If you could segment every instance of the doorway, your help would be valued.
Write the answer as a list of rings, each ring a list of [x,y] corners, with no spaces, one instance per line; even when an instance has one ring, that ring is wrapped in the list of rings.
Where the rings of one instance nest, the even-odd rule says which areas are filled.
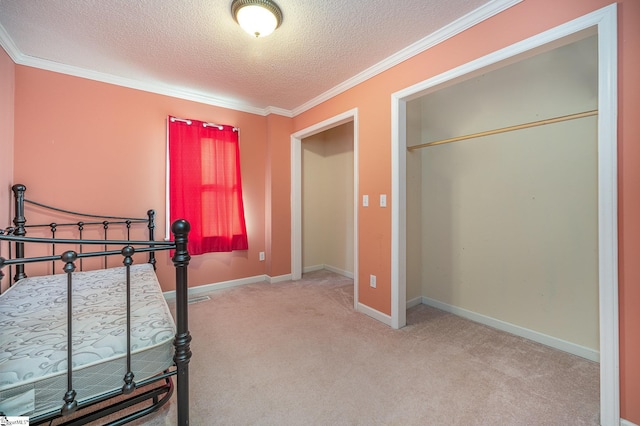
[[[582,38],[583,32],[593,31],[597,35],[598,55],[597,143],[598,287],[601,425],[618,425],[620,420],[619,405],[618,342],[617,249],[617,139],[616,135],[617,125],[617,54],[616,5],[614,4],[548,31],[405,89],[392,95],[392,190],[394,195],[392,199],[392,324],[396,329],[406,324],[407,292],[407,252],[406,248],[407,228],[406,208],[407,204],[407,191],[405,171],[407,164],[407,104],[423,95],[503,66],[506,61],[518,61],[524,56],[531,56],[541,49],[547,50],[556,43],[564,44],[573,37]]]
[[[322,265],[339,273],[352,272],[354,283],[354,308],[357,309],[358,303],[358,213],[357,205],[358,183],[358,128],[357,109],[353,109],[294,133],[291,137],[291,192],[292,196],[291,211],[292,220],[291,261],[292,279],[296,280],[301,279],[304,268],[304,261],[303,236],[304,232],[303,221],[303,152],[303,140],[316,137],[327,131],[339,132],[344,139],[344,130],[349,128],[352,135],[353,170],[352,183],[352,191],[344,191],[341,196],[351,196],[351,205],[347,210],[352,212],[352,221],[349,217],[344,223],[343,229],[336,232],[352,233],[345,241],[350,241],[347,245],[346,251],[340,256],[347,262],[343,264],[352,266],[352,271],[347,271],[340,267],[334,267],[323,262]],[[313,256],[306,259],[310,268],[318,267],[317,262]],[[348,127],[341,127],[347,123]]]
[[[325,269],[353,279],[353,243],[354,190],[353,179],[353,122],[347,122],[302,140],[302,249],[303,273]]]

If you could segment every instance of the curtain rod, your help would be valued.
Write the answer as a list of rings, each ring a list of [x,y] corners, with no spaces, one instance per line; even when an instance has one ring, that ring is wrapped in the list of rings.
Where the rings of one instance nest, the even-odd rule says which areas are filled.
[[[534,127],[549,124],[561,122],[581,118],[597,115],[599,110],[593,110],[584,112],[547,119],[496,129],[457,137],[430,142],[408,147],[406,148],[411,151],[431,146],[449,143],[485,136]]]
[[[223,125],[219,125],[214,123],[208,122],[203,122],[203,127],[216,127],[220,130],[224,129]],[[177,121],[187,123],[185,124],[190,125],[192,124],[192,120],[188,119],[184,119],[176,117],[171,117],[171,121],[173,122]],[[233,131],[239,131],[239,128],[235,127],[233,127]]]

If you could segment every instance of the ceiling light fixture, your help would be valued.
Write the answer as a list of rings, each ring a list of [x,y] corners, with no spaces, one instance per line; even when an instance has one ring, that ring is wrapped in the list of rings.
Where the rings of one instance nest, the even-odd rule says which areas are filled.
[[[271,0],[233,0],[231,7],[231,11],[234,18],[243,29],[252,36],[259,37],[264,37],[272,33],[275,29],[279,27],[282,21],[282,13],[279,7]]]

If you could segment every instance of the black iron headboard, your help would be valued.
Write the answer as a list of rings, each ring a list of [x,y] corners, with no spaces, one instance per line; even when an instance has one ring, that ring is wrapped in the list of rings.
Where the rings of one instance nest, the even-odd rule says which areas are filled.
[[[131,235],[132,226],[136,224],[145,224],[148,231],[148,238],[144,238],[145,241],[155,241],[155,210],[149,209],[145,217],[106,216],[76,212],[51,206],[30,200],[25,197],[26,186],[22,184],[16,184],[11,187],[14,195],[14,212],[13,225],[0,231],[0,235],[19,237],[8,244],[8,259],[23,259],[25,255],[24,242],[19,239],[25,237],[29,229],[38,229],[49,235],[41,241],[50,243],[52,256],[56,255],[56,244],[73,243],[79,243],[78,251],[81,255],[84,249],[83,245],[103,245],[104,252],[108,252],[108,246],[125,242],[132,242]],[[25,214],[25,204],[36,206],[44,212],[63,215],[64,222],[56,222],[32,224],[28,223]],[[78,234],[71,240],[57,238],[56,233],[63,229],[72,229]],[[13,275],[13,282],[26,277],[24,263],[15,264],[15,275]],[[109,231],[115,228],[125,237],[120,240],[109,240]],[[152,264],[155,270],[156,265],[155,250],[148,250],[148,263]],[[86,232],[100,233],[102,237],[98,239],[85,239]],[[107,255],[104,255],[104,267],[107,268]],[[82,258],[81,256],[79,270],[83,269]],[[10,267],[8,276],[12,276],[12,272]]]

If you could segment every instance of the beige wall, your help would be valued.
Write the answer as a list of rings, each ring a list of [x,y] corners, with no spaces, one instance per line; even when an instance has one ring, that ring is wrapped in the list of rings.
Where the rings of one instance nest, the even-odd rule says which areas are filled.
[[[597,164],[596,117],[571,121],[422,149],[422,292],[424,296],[586,347],[598,351]],[[421,102],[423,140],[431,140],[596,109],[597,105],[596,40],[592,38],[560,48],[500,69],[426,96]]]
[[[14,96],[15,66],[13,62],[3,49],[0,48],[0,159],[0,229],[11,225],[11,186],[13,182],[13,150],[14,128]],[[0,245],[0,256],[6,256],[5,252],[6,246]],[[8,284],[8,277],[2,280],[2,291]],[[8,275],[8,269],[3,272]]]
[[[303,268],[311,268],[319,266],[327,266],[352,276],[354,261],[354,225],[353,221],[354,203],[353,123],[347,123],[302,140],[303,195],[302,211],[303,221]]]
[[[422,265],[423,261],[422,230],[422,151],[408,151],[406,158],[407,177],[406,182],[406,225],[407,229],[406,236],[406,299],[408,304],[418,304],[423,295],[422,286]],[[407,146],[420,145],[422,134],[422,109],[418,100],[407,108]]]

